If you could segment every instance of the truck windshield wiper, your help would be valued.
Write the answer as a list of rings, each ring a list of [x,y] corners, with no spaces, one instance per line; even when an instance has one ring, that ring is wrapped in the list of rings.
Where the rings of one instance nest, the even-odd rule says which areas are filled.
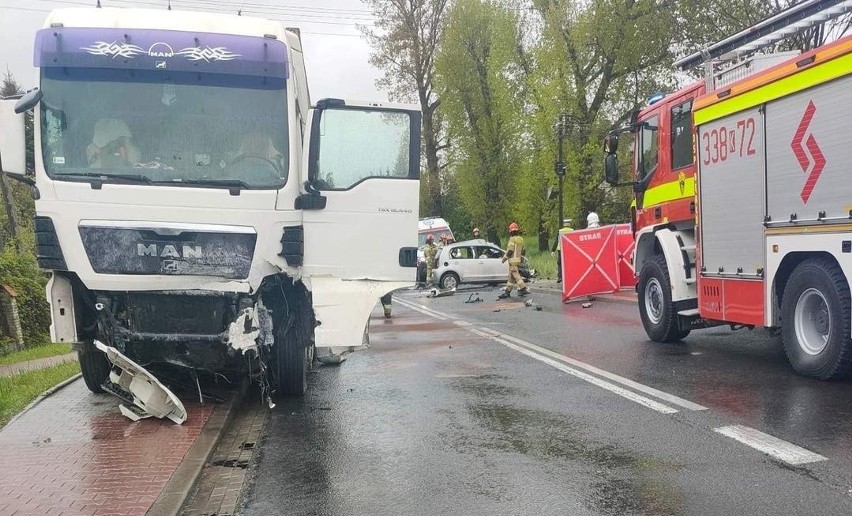
[[[245,189],[249,189],[252,187],[247,183],[238,179],[227,179],[205,178],[199,179],[184,179],[175,182],[186,184],[228,187],[231,195],[239,195],[241,190]]]
[[[147,176],[136,174],[120,174],[97,172],[73,172],[71,173],[57,174],[57,178],[71,177],[84,178],[90,183],[92,189],[101,189],[104,181],[115,182],[138,183],[151,184],[152,180]]]
[[[245,189],[250,189],[250,185],[243,181],[238,179],[228,179],[206,178],[199,179],[182,179],[178,182],[192,184],[220,186],[228,186],[237,187]]]
[[[151,183],[152,181],[149,177],[137,174],[120,174],[96,172],[76,172],[72,173],[58,174],[57,177],[79,177],[90,178],[95,180],[99,179],[104,180],[123,180],[132,182]]]

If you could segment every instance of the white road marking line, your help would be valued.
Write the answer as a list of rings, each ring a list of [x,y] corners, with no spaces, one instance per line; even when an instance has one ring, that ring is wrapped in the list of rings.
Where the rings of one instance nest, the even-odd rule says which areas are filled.
[[[583,362],[555,352],[532,343],[502,333],[500,336],[543,354],[593,373],[597,375],[622,384],[640,392],[647,394],[681,407],[693,411],[697,411],[708,410],[708,408],[677,396],[667,393],[604,370]]]
[[[732,425],[713,429],[718,433],[724,435],[791,465],[799,465],[828,460],[827,458],[788,442],[743,425]]]
[[[541,355],[524,347],[517,345],[502,338],[494,336],[490,336],[473,328],[469,328],[469,331],[499,343],[518,352],[551,366],[561,371],[581,379],[596,386],[651,409],[664,414],[670,414],[677,413],[678,410],[613,384],[600,379],[587,373],[580,371],[560,362]]]
[[[707,407],[645,385],[613,373],[601,369],[591,365],[529,342],[489,328],[481,327],[480,330],[492,337],[504,338],[517,344],[554,359],[558,360],[633,389],[688,410],[695,411],[709,410]],[[436,316],[446,317],[447,314],[418,305]],[[456,320],[457,325],[463,321]],[[465,323],[470,327],[470,323]]]
[[[651,409],[666,414],[678,413],[678,410],[608,382],[584,372],[580,371],[565,364],[542,355],[534,351],[509,341],[494,334],[495,332],[468,324],[465,328],[474,334],[499,343],[513,350],[551,366],[561,371],[581,379],[596,386]],[[432,311],[411,303],[400,301],[403,305],[427,315],[435,317]]]

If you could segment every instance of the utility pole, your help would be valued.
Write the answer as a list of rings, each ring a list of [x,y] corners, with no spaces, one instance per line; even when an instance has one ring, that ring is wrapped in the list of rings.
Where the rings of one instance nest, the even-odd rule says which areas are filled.
[[[563,196],[564,178],[566,169],[564,161],[563,148],[563,142],[566,136],[567,126],[567,121],[568,117],[565,113],[561,113],[556,124],[557,142],[557,160],[554,167],[554,170],[558,178],[558,204],[559,202],[558,212],[557,231],[561,228],[564,218],[564,207]]]

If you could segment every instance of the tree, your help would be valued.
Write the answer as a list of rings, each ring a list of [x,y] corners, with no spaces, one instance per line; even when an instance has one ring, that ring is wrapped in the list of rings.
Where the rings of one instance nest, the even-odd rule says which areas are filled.
[[[568,116],[569,122],[566,151],[569,179],[574,182],[576,204],[574,208],[575,220],[608,204],[612,196],[608,188],[603,185],[599,162],[601,156],[600,143],[604,134],[629,104],[635,103],[632,90],[641,85],[645,88],[651,85],[673,87],[671,65],[678,24],[676,0],[594,0],[588,4],[566,0],[532,0],[533,9],[539,15],[542,28],[538,59],[552,64],[543,81],[559,81],[552,89],[557,102]]]
[[[0,174],[0,192],[6,212],[9,238],[17,250],[19,244],[18,233],[19,224],[18,221],[18,213],[8,180],[5,174]],[[16,81],[7,67],[0,90],[0,97],[8,97],[21,94],[23,93],[23,89]],[[6,241],[1,243],[5,247]]]
[[[516,31],[517,26],[513,13],[498,2],[485,0],[458,0],[448,14],[446,31],[436,64],[437,77],[449,132],[454,143],[451,155],[454,174],[458,182],[460,200],[470,216],[481,223],[489,240],[498,242],[498,229],[503,230],[518,198],[516,191],[519,148],[523,137],[521,119],[522,99],[519,94],[520,71],[515,59]]]
[[[421,214],[440,216],[443,211],[440,155],[449,145],[443,136],[442,123],[439,111],[440,101],[434,89],[434,62],[443,31],[444,17],[449,0],[365,0],[377,18],[374,29],[362,28],[373,49],[369,62],[385,73],[377,82],[377,86],[388,91],[391,100],[419,103],[422,115],[422,145],[426,167],[421,179]]]

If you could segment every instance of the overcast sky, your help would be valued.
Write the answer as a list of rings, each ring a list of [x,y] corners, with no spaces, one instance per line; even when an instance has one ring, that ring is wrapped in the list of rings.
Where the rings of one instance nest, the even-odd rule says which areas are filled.
[[[324,97],[333,97],[366,100],[387,101],[386,93],[375,89],[374,82],[380,73],[368,64],[369,48],[355,24],[371,24],[372,17],[367,7],[357,0],[171,0],[173,9],[235,12],[242,5],[243,14],[281,20],[285,26],[296,26],[301,29],[312,102]],[[0,0],[0,65],[4,74],[7,65],[18,82],[27,89],[36,85],[37,74],[32,65],[34,34],[42,26],[48,12],[53,8],[94,6],[97,0]],[[168,0],[101,0],[102,6],[121,7],[166,8]]]

